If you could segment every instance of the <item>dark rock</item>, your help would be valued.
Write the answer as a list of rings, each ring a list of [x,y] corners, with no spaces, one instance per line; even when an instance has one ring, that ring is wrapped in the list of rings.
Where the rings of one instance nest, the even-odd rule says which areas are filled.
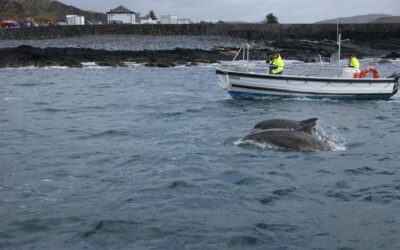
[[[387,59],[382,59],[378,61],[379,64],[383,64],[392,63]]]
[[[193,60],[194,63],[205,63],[209,64],[211,63],[215,63],[218,61],[214,59],[202,59],[201,58]]]
[[[113,61],[107,60],[109,61],[100,61],[96,62],[96,65],[100,66],[104,66],[119,67],[126,67],[126,64],[124,62],[118,61]]]
[[[165,59],[151,59],[150,62],[145,64],[146,67],[166,67],[177,66],[175,65],[170,61]]]
[[[194,62],[214,63],[220,60],[232,60],[232,56],[222,54],[217,51],[210,51],[195,49],[181,49],[153,51],[112,51],[83,48],[47,48],[43,49],[25,45],[14,48],[6,48],[0,49],[0,67],[12,67],[35,66],[43,67],[46,66],[54,66],[58,65],[72,67],[82,67],[82,62],[95,62],[101,66],[125,67],[124,61],[143,63],[150,67],[170,67],[188,64]]]
[[[384,58],[392,58],[393,59],[400,58],[400,54],[396,52],[393,52],[383,57]]]
[[[60,66],[63,66],[75,68],[82,68],[83,65],[81,65],[83,64],[77,61],[67,61],[69,62],[64,62],[60,63]]]
[[[166,61],[161,61],[155,64],[157,65],[155,66],[160,67],[170,67],[174,65],[170,62]]]
[[[154,63],[145,63],[144,66],[147,67],[155,67],[158,66]]]
[[[148,50],[140,51],[134,51],[122,50],[112,51],[101,49],[77,48],[47,48],[43,49],[25,45],[13,48],[6,48],[0,49],[0,67],[51,66],[58,65],[72,67],[82,67],[82,62],[95,62],[101,66],[123,67],[125,61],[141,63],[148,67],[173,67],[181,65],[187,65],[194,66],[200,63],[217,63],[220,61],[230,61],[234,58],[235,52],[239,48],[218,48],[218,50],[185,49],[179,48],[172,50],[162,50],[152,51]],[[265,41],[265,48],[250,49],[250,60],[265,60],[269,58],[272,52],[279,52],[284,60],[298,60],[306,62],[329,61],[330,55],[337,52],[337,45],[334,41],[328,40],[315,41],[286,39],[278,41]],[[384,53],[390,51],[396,51],[389,54],[383,58],[400,58],[400,54],[396,52],[400,50],[400,45],[395,42],[399,40],[392,39],[392,40],[365,42],[351,41],[342,44],[342,51],[343,59],[347,54],[354,53],[360,58],[371,56],[375,57],[380,56]],[[386,47],[389,50],[381,50]]]
[[[145,64],[146,67],[173,67],[181,65],[187,65],[188,63],[188,62],[180,60],[173,60],[163,58],[161,59],[151,59],[150,62]]]

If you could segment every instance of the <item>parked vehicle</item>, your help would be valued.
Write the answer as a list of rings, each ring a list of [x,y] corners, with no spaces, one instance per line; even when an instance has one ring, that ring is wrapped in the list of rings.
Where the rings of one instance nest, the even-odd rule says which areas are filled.
[[[0,26],[3,28],[19,28],[20,26],[16,21],[8,20],[6,21],[2,21],[0,22]]]
[[[123,24],[123,21],[119,20],[111,20],[107,23],[110,24]]]

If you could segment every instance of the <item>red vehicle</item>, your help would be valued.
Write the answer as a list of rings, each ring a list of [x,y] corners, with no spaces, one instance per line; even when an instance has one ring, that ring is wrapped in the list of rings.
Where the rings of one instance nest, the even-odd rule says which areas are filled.
[[[0,24],[1,28],[19,28],[20,26],[17,22],[8,20],[9,21],[1,21]]]

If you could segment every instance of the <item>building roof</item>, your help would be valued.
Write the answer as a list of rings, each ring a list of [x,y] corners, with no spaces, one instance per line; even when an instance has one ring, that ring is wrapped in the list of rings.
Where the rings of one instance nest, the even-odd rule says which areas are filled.
[[[112,9],[108,12],[106,13],[136,13],[128,9],[121,5],[117,7],[113,9]]]

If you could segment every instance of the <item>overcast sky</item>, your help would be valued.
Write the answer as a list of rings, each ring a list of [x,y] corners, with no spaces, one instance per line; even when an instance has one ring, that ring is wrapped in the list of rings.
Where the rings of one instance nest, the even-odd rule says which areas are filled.
[[[91,10],[105,13],[111,9],[121,5],[133,11],[142,13],[143,16],[153,9],[157,16],[164,15],[175,15],[181,18],[188,18],[199,21],[236,21],[257,22],[262,20],[267,14],[272,12],[278,18],[280,23],[313,23],[321,20],[358,15],[373,14],[388,14],[398,16],[400,15],[400,0],[290,0],[149,0],[145,1],[141,0],[110,0],[106,1],[92,0],[59,0],[60,2],[77,7],[84,10]]]

